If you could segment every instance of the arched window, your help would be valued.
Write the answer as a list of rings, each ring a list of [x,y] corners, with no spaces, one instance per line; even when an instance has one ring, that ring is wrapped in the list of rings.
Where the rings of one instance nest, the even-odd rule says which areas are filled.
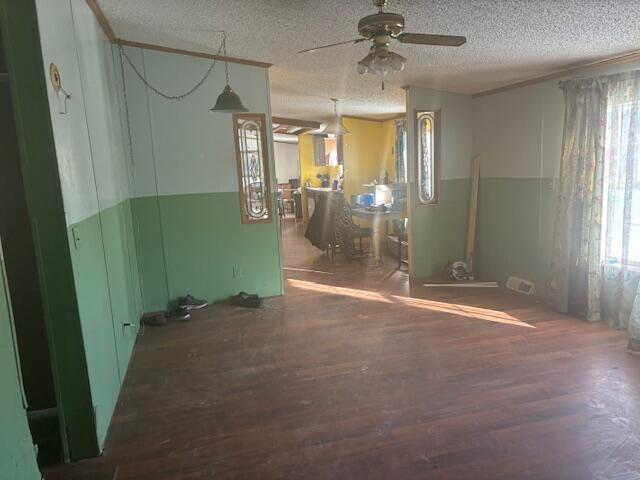
[[[418,202],[422,204],[428,204],[437,203],[439,141],[438,137],[439,129],[439,112],[433,111],[421,111],[416,113],[417,159],[417,182]]]

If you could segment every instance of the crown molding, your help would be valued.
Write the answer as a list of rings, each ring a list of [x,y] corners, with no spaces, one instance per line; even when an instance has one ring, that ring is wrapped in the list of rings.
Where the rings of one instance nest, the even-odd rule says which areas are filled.
[[[625,64],[636,61],[640,61],[640,51],[635,51],[595,61],[589,62],[566,68],[542,76],[536,77],[500,87],[484,91],[471,95],[472,99],[495,94],[551,80],[587,72],[606,67]]]
[[[318,129],[321,127],[321,123],[319,122],[305,120],[293,119],[277,116],[272,116],[272,123],[288,126],[304,128],[309,129]]]
[[[393,120],[401,119],[406,117],[406,113],[400,113],[396,114],[393,114],[387,117],[383,118],[371,118],[358,116],[348,115],[341,115],[342,118],[364,121],[383,123],[388,121]]]
[[[103,12],[96,0],[86,0],[87,4],[94,14],[100,26],[107,37],[111,43],[117,43],[118,40]]]
[[[112,44],[116,44],[156,51],[210,59],[232,63],[268,68],[273,64],[235,57],[230,57],[182,49],[178,49],[159,45],[132,41],[118,38],[115,34],[102,10],[98,4],[97,0],[85,0],[87,4],[94,14],[98,23],[106,36]]]
[[[189,50],[179,49],[157,45],[120,39],[116,42],[121,45],[156,51],[202,58],[210,59],[232,63],[268,68],[272,66],[272,64],[257,61],[234,57],[228,57],[202,52],[198,52]]]

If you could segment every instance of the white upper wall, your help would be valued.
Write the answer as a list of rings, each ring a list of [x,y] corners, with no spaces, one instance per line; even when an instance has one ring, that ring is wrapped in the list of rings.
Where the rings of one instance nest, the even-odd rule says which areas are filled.
[[[100,211],[115,205],[131,197],[130,185],[131,167],[128,153],[125,149],[118,98],[120,81],[119,64],[114,64],[113,47],[103,32],[94,15],[84,0],[74,0],[72,4],[79,64],[82,82],[92,156]]]
[[[111,46],[84,0],[36,0],[37,10],[44,65],[43,73],[46,81],[67,225],[71,225],[87,218],[128,198],[129,194],[127,165],[125,161],[117,95],[116,72],[114,68]],[[72,96],[65,104],[62,93],[56,95],[49,78],[49,63],[54,63],[58,66],[63,88]]]
[[[93,174],[89,141],[75,40],[73,20],[69,0],[37,0],[37,9],[44,68],[43,73],[46,82],[54,137],[67,224],[75,223],[98,212],[98,202]],[[61,113],[64,109],[64,100],[62,94],[57,95],[51,85],[49,77],[49,65],[52,61],[59,69],[63,88],[72,96],[66,103],[66,114]]]
[[[300,178],[299,144],[295,143],[274,142],[275,170],[278,183],[288,183],[289,179]]]
[[[472,153],[472,104],[470,96],[417,87],[408,87],[407,92],[408,140],[408,159],[415,159],[415,135],[413,134],[415,126],[415,111],[439,110],[441,122],[441,180],[464,178],[469,178]],[[414,178],[415,161],[409,161],[409,172],[410,178]]]
[[[482,177],[542,178],[557,178],[559,175],[564,124],[564,96],[559,86],[560,78],[473,99],[473,152],[480,155]],[[587,77],[613,73],[640,68],[639,62],[591,71],[580,76]]]
[[[560,147],[562,140],[564,109],[563,95],[557,81],[553,81],[507,91],[501,94],[480,97],[473,100],[473,151],[481,156],[482,176],[489,177],[553,177],[559,174]]]
[[[146,89],[127,63],[125,69],[128,102],[134,140],[135,196],[172,195],[238,191],[237,171],[232,114],[210,112],[226,83],[223,63],[217,62],[210,76],[194,94],[179,101],[170,101]],[[182,55],[126,47],[126,52],[151,84],[163,92],[175,95],[189,90],[201,79],[211,64],[211,60]],[[251,113],[265,113],[267,137],[271,153],[271,117],[269,101],[268,73],[266,68],[229,63],[230,83]]]
[[[134,162],[129,157],[129,147],[118,49],[110,44],[85,0],[36,0],[46,80],[67,225],[72,225],[133,196],[133,189],[138,196],[237,191],[238,187],[231,115],[209,112],[225,85],[224,64],[218,61],[211,76],[195,94],[178,102],[165,100],[149,92],[125,62],[125,70]],[[211,64],[211,60],[166,53],[127,48],[128,54],[153,85],[170,94],[186,92],[198,82]],[[266,68],[229,63],[231,83],[250,112],[266,113],[270,159],[273,166],[268,77]],[[71,95],[64,114],[63,94],[56,94],[49,80],[49,65],[52,61],[58,66],[64,89]]]

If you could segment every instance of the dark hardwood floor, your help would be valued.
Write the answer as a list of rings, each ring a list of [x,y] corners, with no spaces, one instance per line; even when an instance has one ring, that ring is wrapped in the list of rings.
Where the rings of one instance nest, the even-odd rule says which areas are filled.
[[[379,267],[368,266],[366,261],[332,265],[302,238],[302,228],[288,221],[283,228],[286,295],[266,300],[263,310],[254,310],[215,305],[195,313],[191,322],[146,329],[139,338],[102,457],[46,471],[46,480],[112,479],[117,469],[117,480],[284,479],[640,479],[640,359],[626,353],[626,333],[557,314],[535,300],[498,289],[432,289],[410,284],[405,273],[395,271],[395,261],[387,260]]]

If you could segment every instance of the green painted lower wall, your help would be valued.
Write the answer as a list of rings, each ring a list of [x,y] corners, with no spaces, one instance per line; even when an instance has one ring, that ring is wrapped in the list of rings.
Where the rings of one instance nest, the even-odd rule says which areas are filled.
[[[536,296],[546,297],[550,271],[552,242],[557,192],[557,180],[550,178],[481,178],[479,185],[475,270],[483,280],[493,280],[503,283],[512,274],[536,283]]]
[[[21,378],[19,373],[18,358],[15,348],[16,341],[13,332],[12,319],[5,280],[4,263],[0,255],[0,407],[0,478],[15,480],[37,480],[41,478],[36,462],[36,455],[28,424],[22,389]]]
[[[439,204],[429,205],[415,205],[415,199],[411,213],[411,268],[412,276],[420,278],[439,274],[448,262],[463,259],[465,254],[470,190],[470,179],[462,179],[440,180]]]
[[[137,266],[130,201],[125,201],[68,228],[70,247],[88,369],[92,400],[94,407],[98,443],[102,448],[136,338],[137,328],[142,310],[142,304]]]
[[[166,268],[165,267],[163,239],[160,218],[160,203],[156,197],[143,197],[131,199],[140,275],[142,279],[144,306],[144,312],[166,310],[169,297]]]
[[[115,334],[121,383],[123,382],[136,339],[139,321],[143,313],[143,303],[139,273],[132,214],[131,201],[127,200],[114,207],[104,210],[101,214],[101,219],[108,276],[109,280],[109,290],[115,328]]]
[[[146,312],[166,309],[168,301],[188,293],[211,302],[220,300],[242,291],[256,293],[262,296],[282,295],[282,283],[277,219],[270,223],[243,225],[240,220],[239,193],[223,193],[192,194],[137,198],[132,200],[136,227],[137,242],[140,255],[141,269]]]

